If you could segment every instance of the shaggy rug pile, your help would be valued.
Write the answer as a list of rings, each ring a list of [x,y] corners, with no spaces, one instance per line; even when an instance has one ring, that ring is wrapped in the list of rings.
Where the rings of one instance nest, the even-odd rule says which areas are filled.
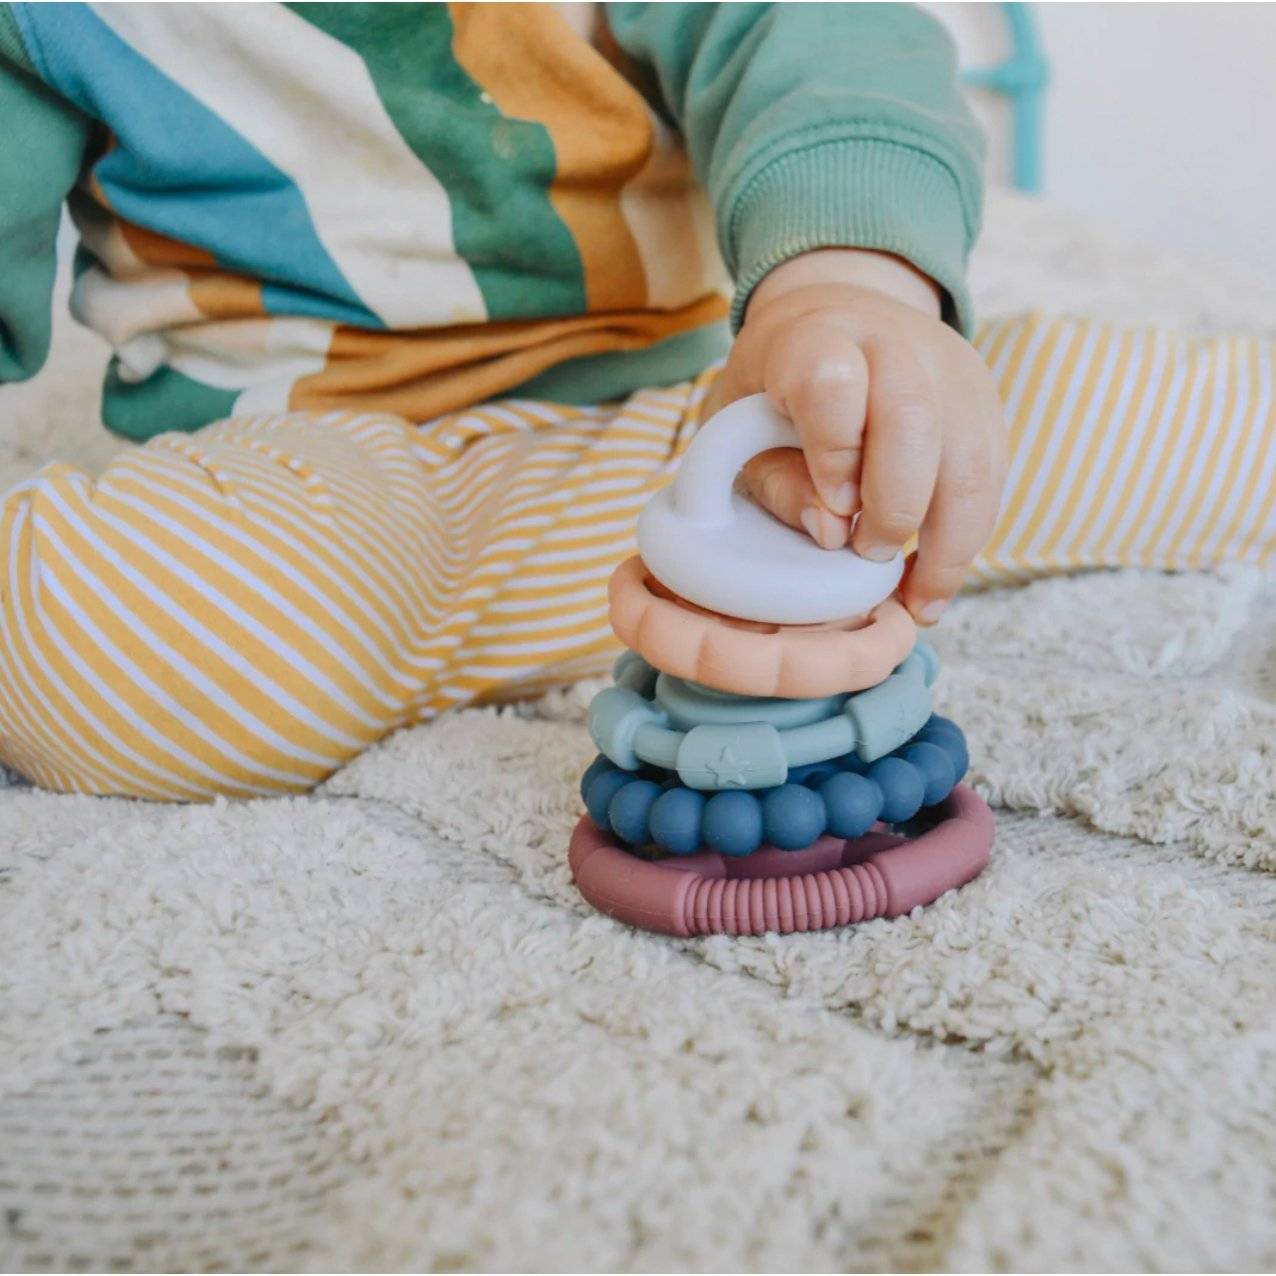
[[[47,796],[16,783],[0,792],[0,1267],[7,1269],[1248,1270],[1276,1267],[1276,597],[1262,576],[1235,570],[1174,577],[1125,571],[1049,581],[962,599],[939,629],[941,707],[968,729],[977,785],[999,808],[1000,832],[990,869],[976,883],[912,917],[825,935],[677,942],[631,932],[589,911],[568,882],[564,846],[578,810],[576,779],[592,753],[582,721],[590,686],[515,709],[465,711],[386,740],[306,799],[187,808]],[[1125,245],[1044,205],[997,199],[975,275],[984,314],[1034,306],[1188,325],[1276,330],[1276,313],[1259,281]],[[115,446],[92,432],[100,350],[66,329],[53,368],[30,386],[0,391],[0,483],[15,480],[55,453],[94,466]]]

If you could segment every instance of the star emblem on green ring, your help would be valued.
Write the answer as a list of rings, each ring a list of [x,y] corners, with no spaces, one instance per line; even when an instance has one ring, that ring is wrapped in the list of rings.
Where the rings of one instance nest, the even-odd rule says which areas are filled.
[[[720,788],[745,788],[748,783],[748,767],[737,758],[730,745],[723,747],[715,762],[707,762],[706,766]]]

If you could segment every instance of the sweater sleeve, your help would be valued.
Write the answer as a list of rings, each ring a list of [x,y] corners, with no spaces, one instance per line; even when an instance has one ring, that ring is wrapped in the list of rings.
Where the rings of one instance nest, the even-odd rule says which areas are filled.
[[[22,380],[35,374],[47,358],[51,335],[51,297],[56,268],[56,240],[63,201],[79,175],[90,131],[90,120],[47,87],[36,74],[8,5],[0,5],[0,186],[0,352],[0,383]]]
[[[650,82],[653,105],[681,129],[695,168],[713,203],[721,252],[736,284],[731,322],[738,329],[752,288],[775,266],[800,253],[824,247],[856,247],[898,254],[937,282],[946,293],[945,318],[968,335],[973,322],[964,269],[981,217],[983,138],[960,92],[953,44],[939,22],[911,4],[769,4],[625,3],[606,6],[612,36],[635,65],[635,82]]]

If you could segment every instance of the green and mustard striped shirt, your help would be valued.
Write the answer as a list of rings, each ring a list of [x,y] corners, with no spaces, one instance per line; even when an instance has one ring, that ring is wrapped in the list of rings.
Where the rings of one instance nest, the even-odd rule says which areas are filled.
[[[107,426],[136,439],[254,409],[383,408],[420,421],[486,398],[514,394],[582,403],[686,378],[724,350],[753,285],[775,264],[811,248],[844,244],[896,252],[943,285],[953,323],[970,325],[963,266],[980,217],[980,138],[958,90],[952,45],[932,18],[906,4],[670,4],[583,6],[496,4],[0,5],[0,381],[32,376],[47,356],[57,223],[65,201],[80,235],[72,310],[114,347],[102,404]]]

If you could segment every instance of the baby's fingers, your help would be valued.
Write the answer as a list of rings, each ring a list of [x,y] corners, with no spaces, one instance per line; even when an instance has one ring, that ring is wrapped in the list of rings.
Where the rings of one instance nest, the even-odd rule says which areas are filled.
[[[773,339],[766,359],[765,380],[767,391],[782,413],[792,421],[799,436],[811,480],[822,504],[836,515],[848,518],[859,507],[859,474],[869,380],[868,365],[849,325],[827,315],[816,315],[797,320]]]
[[[817,494],[801,452],[786,448],[769,450],[756,456],[746,465],[743,473],[746,486],[756,501],[776,517],[793,527],[806,531],[818,544],[827,549],[839,549],[845,546],[849,535],[850,520],[833,514],[824,507]]]
[[[928,371],[906,344],[876,342],[869,350],[871,376],[861,489],[862,510],[853,539],[854,550],[873,561],[886,561],[897,554],[922,525],[931,503],[939,465],[942,439],[939,412]]]
[[[921,528],[918,550],[901,592],[906,606],[922,624],[933,624],[962,585],[969,566],[992,534],[998,516],[1005,463],[999,405],[994,402],[987,406],[984,419],[960,423],[962,428],[951,431],[946,441],[933,500]]]

